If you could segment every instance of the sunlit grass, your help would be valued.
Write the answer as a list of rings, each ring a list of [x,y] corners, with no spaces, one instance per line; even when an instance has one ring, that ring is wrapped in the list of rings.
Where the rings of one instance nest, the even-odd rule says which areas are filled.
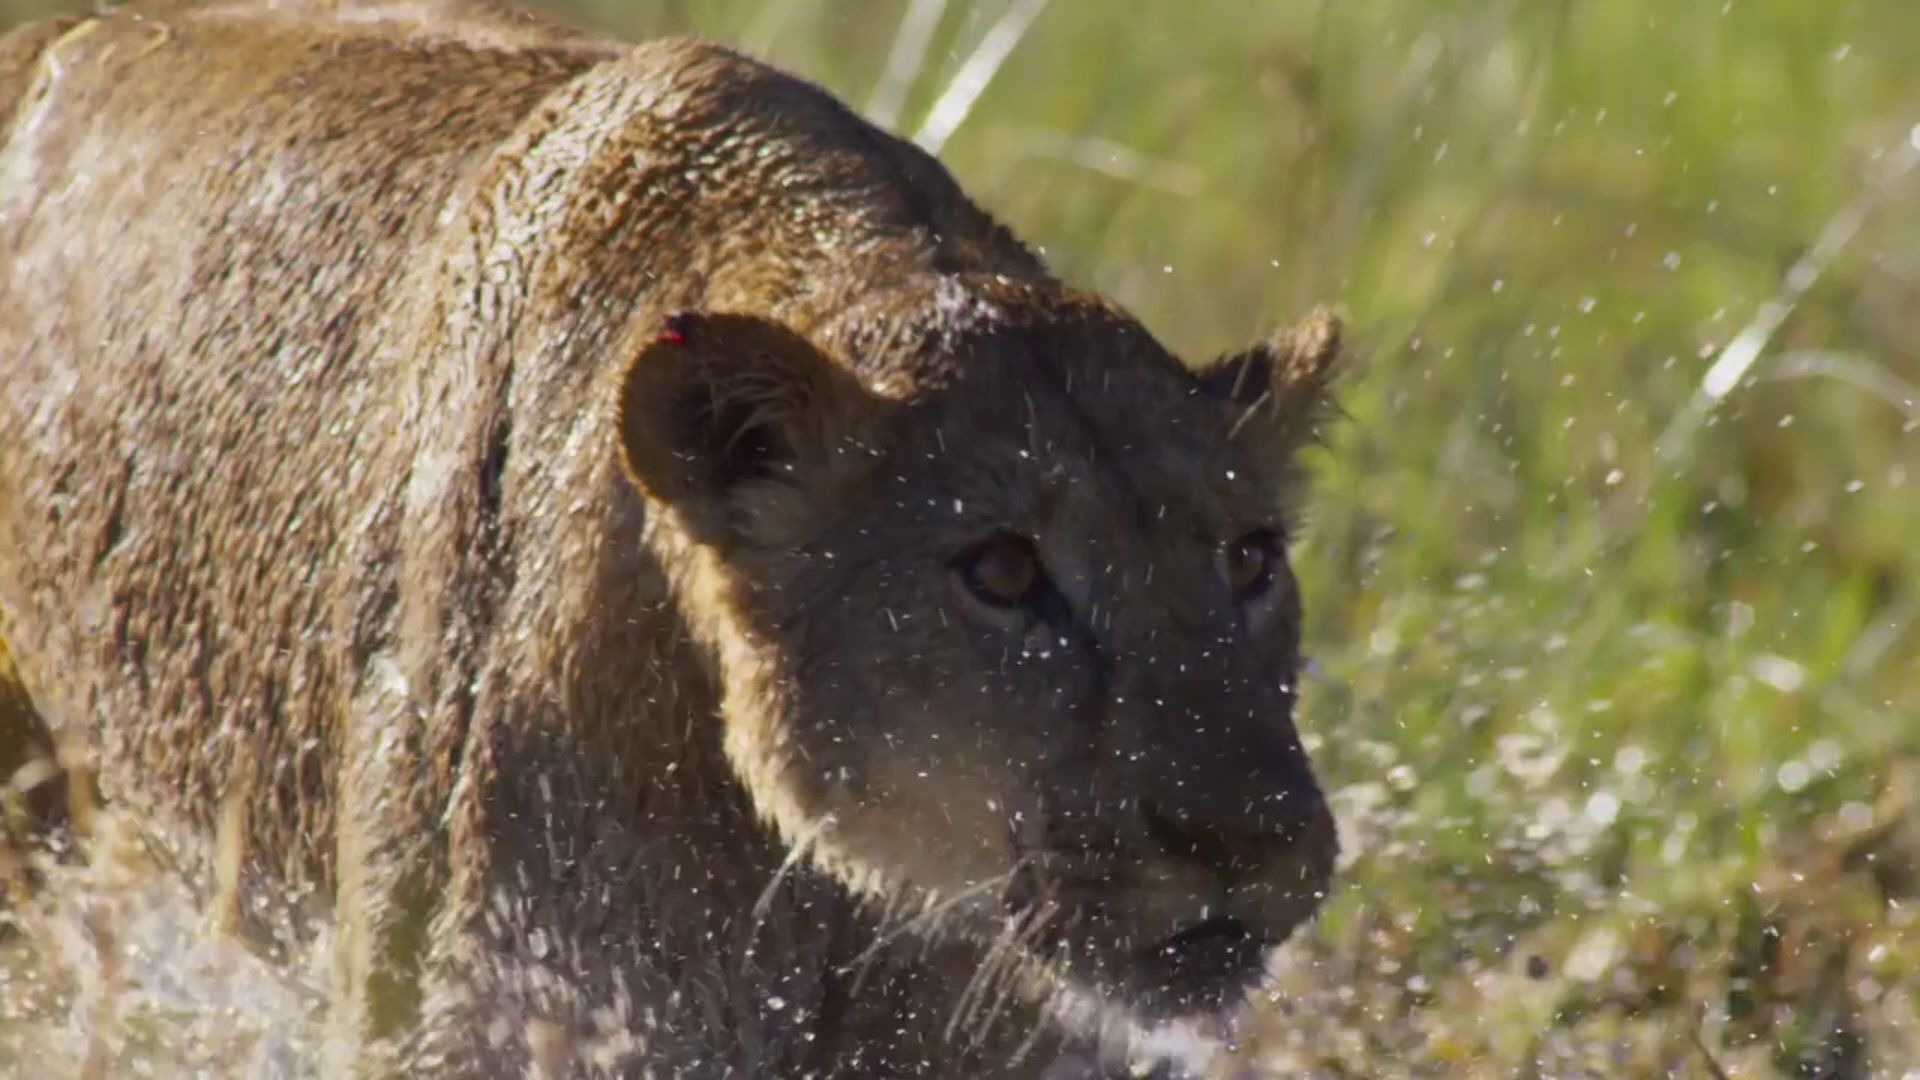
[[[1920,629],[1920,174],[1880,184],[1920,124],[1920,7],[1891,0],[1231,3],[1129,4],[1058,0],[1043,10],[941,150],[968,188],[1075,280],[1111,292],[1196,362],[1324,299],[1345,304],[1359,342],[1342,425],[1321,455],[1302,566],[1316,669],[1302,720],[1341,807],[1353,860],[1313,938],[1294,953],[1257,1051],[1342,1075],[1895,1075],[1920,1062]],[[693,28],[813,76],[857,105],[871,100],[906,4],[778,0],[637,5],[577,0],[574,17],[635,36]],[[1744,379],[1693,426],[1678,428],[1715,358],[1790,286],[1794,265],[1848,207],[1867,210],[1866,227],[1819,272]],[[911,133],[1008,4],[946,4],[902,103],[899,126]]]

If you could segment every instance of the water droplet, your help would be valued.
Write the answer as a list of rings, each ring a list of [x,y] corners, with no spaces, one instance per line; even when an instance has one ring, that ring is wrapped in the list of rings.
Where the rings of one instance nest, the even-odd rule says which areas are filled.
[[[1759,681],[1784,693],[1794,693],[1804,685],[1808,673],[1802,665],[1786,658],[1771,654],[1762,654],[1753,658],[1749,665],[1751,674]]]
[[[1776,780],[1782,791],[1790,794],[1797,793],[1805,788],[1811,779],[1811,772],[1805,763],[1798,760],[1790,760],[1779,767],[1776,774]]]

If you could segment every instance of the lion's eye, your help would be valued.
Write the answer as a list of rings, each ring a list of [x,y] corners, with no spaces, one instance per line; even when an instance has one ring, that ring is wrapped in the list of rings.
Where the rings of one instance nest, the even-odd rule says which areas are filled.
[[[1221,553],[1221,573],[1238,598],[1243,601],[1257,596],[1269,587],[1274,577],[1274,564],[1278,557],[1278,540],[1270,530],[1255,530],[1224,546]]]
[[[963,558],[959,568],[969,588],[984,602],[998,606],[1010,607],[1026,602],[1042,578],[1038,554],[1029,540],[1005,533],[988,540]]]

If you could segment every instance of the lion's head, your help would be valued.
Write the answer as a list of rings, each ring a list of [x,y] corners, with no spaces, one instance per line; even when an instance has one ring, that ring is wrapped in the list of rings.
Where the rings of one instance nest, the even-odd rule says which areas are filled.
[[[1073,988],[1148,1018],[1171,1018],[1231,1002],[1262,971],[1265,954],[1312,914],[1328,887],[1336,847],[1332,821],[1292,722],[1299,659],[1300,597],[1287,560],[1295,449],[1308,439],[1338,350],[1338,322],[1321,312],[1275,340],[1193,374],[1111,306],[1052,288],[947,284],[927,333],[803,335],[760,318],[720,314],[676,315],[628,369],[618,417],[629,474],[656,506],[650,537],[673,572],[681,608],[712,656],[723,691],[726,752],[763,814],[852,890],[885,897],[918,896],[975,936],[1035,961]]]

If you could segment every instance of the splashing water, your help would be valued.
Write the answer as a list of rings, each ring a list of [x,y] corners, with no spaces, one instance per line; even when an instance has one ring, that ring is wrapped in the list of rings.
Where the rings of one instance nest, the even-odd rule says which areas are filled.
[[[214,1075],[269,1079],[311,1075],[321,1058],[328,934],[310,934],[285,964],[273,964],[209,923],[201,904],[177,875],[165,871],[128,829],[108,823],[87,865],[70,865],[45,856],[30,860],[40,881],[23,903],[0,914],[0,1074],[30,1066],[33,1074],[76,1077]]]

